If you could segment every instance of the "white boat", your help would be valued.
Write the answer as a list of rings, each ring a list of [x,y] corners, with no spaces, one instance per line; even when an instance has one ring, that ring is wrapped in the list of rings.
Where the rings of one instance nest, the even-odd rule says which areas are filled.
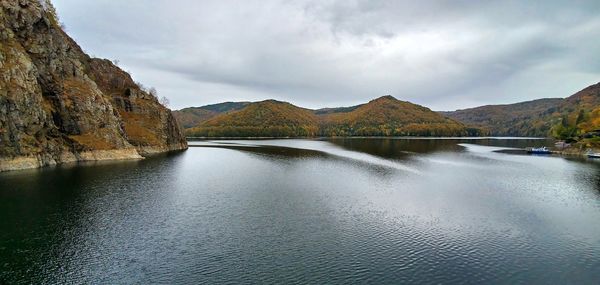
[[[600,158],[600,153],[594,153],[591,149],[587,151],[586,154],[589,158]]]
[[[533,154],[551,154],[552,152],[546,147],[542,147],[538,148],[528,148],[527,151],[528,153]]]

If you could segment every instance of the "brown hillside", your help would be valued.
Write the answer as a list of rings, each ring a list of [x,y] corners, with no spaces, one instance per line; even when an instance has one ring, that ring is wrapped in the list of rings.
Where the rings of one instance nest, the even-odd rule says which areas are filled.
[[[385,96],[365,104],[348,108],[322,109],[315,111],[298,107],[288,103],[271,100],[251,104],[240,110],[220,115],[201,123],[196,127],[187,130],[187,135],[205,137],[279,137],[332,136],[461,136],[478,134],[476,130],[466,128],[463,124],[443,116],[424,107],[398,100],[390,96]]]
[[[384,96],[359,106],[350,112],[325,114],[321,116],[322,125],[321,129],[322,135],[329,136],[463,136],[468,135],[476,130],[468,130],[463,124],[443,116],[425,107],[399,100],[391,96]]]
[[[222,103],[204,106],[200,107],[194,107],[186,108],[181,110],[173,111],[173,114],[177,120],[183,128],[191,128],[196,126],[201,123],[219,115],[223,113],[239,110],[251,103],[249,102],[226,102]]]
[[[318,129],[318,120],[311,110],[301,108],[288,103],[272,100],[252,103],[240,110],[222,114],[200,124],[196,127],[192,128],[187,131],[188,135],[207,137],[294,137],[313,136],[317,135]]]
[[[485,106],[451,112],[441,113],[466,124],[488,129],[492,135],[507,136],[534,136],[543,137],[557,134],[552,129],[559,124],[565,127],[572,126],[571,135],[586,132],[600,128],[600,83],[590,86],[565,99],[558,98],[550,99],[542,99],[514,104]]]

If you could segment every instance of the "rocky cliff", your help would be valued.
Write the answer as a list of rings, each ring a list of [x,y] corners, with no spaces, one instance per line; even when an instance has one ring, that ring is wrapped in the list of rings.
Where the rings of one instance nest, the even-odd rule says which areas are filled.
[[[37,167],[75,161],[115,159],[135,159],[148,154],[187,148],[187,143],[169,109],[161,105],[155,97],[140,89],[128,74],[109,61],[91,58],[60,28],[52,6],[46,0],[0,0],[0,94],[0,171]]]

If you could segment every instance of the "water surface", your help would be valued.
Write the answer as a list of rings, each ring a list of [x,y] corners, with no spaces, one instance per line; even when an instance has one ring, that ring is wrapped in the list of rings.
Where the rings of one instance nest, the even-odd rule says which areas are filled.
[[[139,161],[84,164],[0,174],[0,283],[159,283],[172,284],[195,283],[284,283],[346,284],[351,283],[487,283],[598,284],[600,272],[600,163],[584,159],[506,154],[497,150],[552,144],[544,140],[390,139],[334,139],[330,140],[261,140],[192,142],[189,151]]]

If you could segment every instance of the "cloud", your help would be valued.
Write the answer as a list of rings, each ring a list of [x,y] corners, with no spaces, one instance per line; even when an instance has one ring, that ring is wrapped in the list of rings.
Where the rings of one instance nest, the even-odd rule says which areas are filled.
[[[256,100],[275,98],[308,107],[351,105],[388,94],[439,110],[448,110],[484,104],[513,102],[546,97],[565,97],[590,84],[600,81],[600,61],[596,54],[600,47],[600,2],[594,1],[421,1],[319,1],[242,1],[142,0],[120,1],[103,0],[85,1],[54,0],[58,11],[70,34],[90,53],[100,57],[118,58],[125,69],[131,71],[135,79],[157,88],[161,94],[169,97],[173,107],[178,108],[232,100]]]

